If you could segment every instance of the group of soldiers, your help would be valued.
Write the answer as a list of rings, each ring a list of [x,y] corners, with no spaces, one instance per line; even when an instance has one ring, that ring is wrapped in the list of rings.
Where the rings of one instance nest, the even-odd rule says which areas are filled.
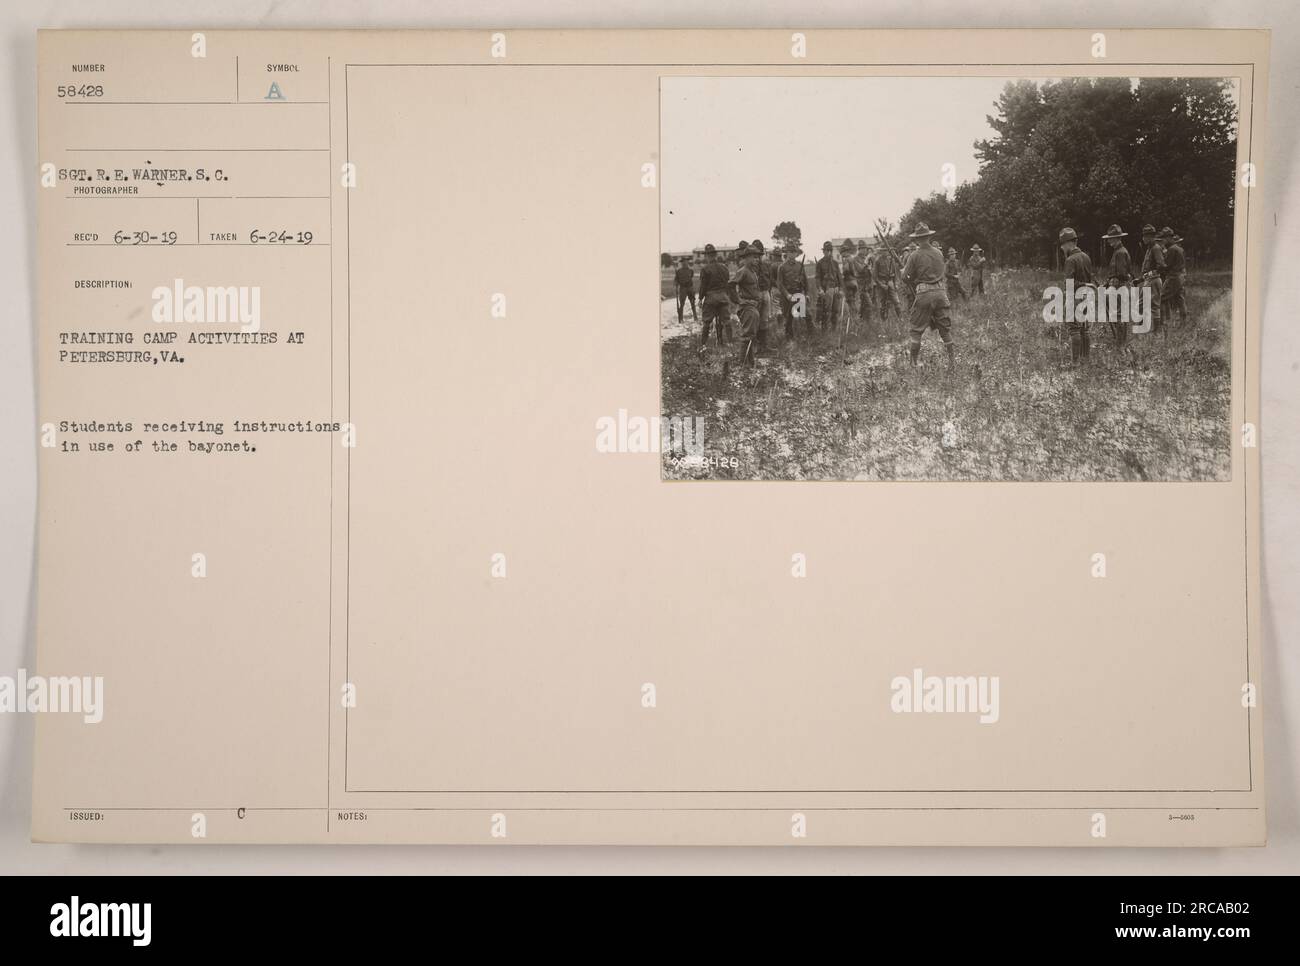
[[[946,257],[933,232],[923,221],[915,226],[904,249],[897,253],[880,234],[877,242],[845,240],[836,259],[833,243],[826,241],[815,264],[816,298],[811,297],[801,248],[796,243],[768,251],[761,240],[741,241],[734,252],[735,270],[731,270],[712,244],[707,245],[697,293],[691,260],[683,257],[674,277],[679,324],[689,303],[694,318],[703,319],[698,350],[706,354],[711,329],[720,348],[739,338],[742,363],[750,366],[765,350],[779,310],[786,340],[812,339],[817,331],[836,340],[841,351],[854,324],[869,328],[874,320],[882,337],[892,319],[899,337],[906,312],[910,362],[916,366],[924,333],[931,328],[939,334],[951,369],[955,352],[951,331],[952,303],[985,293],[984,279],[987,263],[980,245],[972,245],[965,266],[971,285],[969,294],[962,282],[963,266],[955,248],[948,247]],[[1142,229],[1143,251],[1139,269],[1124,243],[1127,233],[1113,224],[1103,237],[1112,252],[1104,282],[1096,280],[1090,258],[1078,245],[1079,236],[1071,227],[1062,229],[1057,239],[1065,258],[1065,280],[1097,289],[1141,287],[1149,291],[1153,328],[1159,331],[1175,314],[1185,322],[1185,257],[1180,238],[1168,226],[1159,232],[1149,223]],[[1091,338],[1086,321],[1075,317],[1068,323],[1072,365],[1088,358]],[[1112,335],[1121,348],[1127,342],[1128,320],[1109,319]]]
[[[1058,242],[1065,257],[1064,274],[1066,282],[1072,282],[1076,291],[1085,285],[1098,290],[1143,288],[1149,293],[1152,331],[1166,331],[1166,325],[1177,316],[1179,326],[1187,321],[1187,308],[1185,296],[1186,260],[1181,238],[1168,225],[1158,232],[1152,224],[1145,224],[1142,230],[1142,260],[1135,271],[1133,259],[1123,239],[1129,235],[1114,223],[1102,237],[1111,251],[1104,281],[1095,276],[1090,257],[1078,245],[1079,235],[1070,227],[1063,228],[1058,235]],[[1091,337],[1086,316],[1081,318],[1077,313],[1070,319],[1068,328],[1072,364],[1078,364],[1089,357]],[[1126,317],[1103,318],[1117,347],[1123,348],[1127,344],[1130,319]],[[1104,316],[1108,301],[1098,297],[1096,303]]]
[[[953,353],[948,310],[954,298],[969,299],[961,277],[963,268],[955,248],[949,247],[946,260],[932,238],[936,234],[922,223],[909,235],[909,245],[897,253],[881,235],[878,242],[844,240],[837,260],[832,242],[825,242],[814,269],[817,293],[812,299],[801,248],[795,243],[768,252],[761,240],[741,241],[735,251],[736,271],[730,270],[712,243],[705,246],[705,263],[700,273],[697,308],[694,272],[689,258],[682,258],[674,277],[679,324],[689,303],[694,317],[702,319],[699,351],[705,354],[711,329],[719,347],[734,341],[738,327],[743,364],[749,365],[766,350],[770,331],[779,311],[786,341],[813,337],[817,331],[836,339],[841,350],[855,323],[867,330],[875,320],[882,336],[891,322],[900,336],[906,312],[911,338],[911,362],[916,363],[925,329],[936,328],[952,364]],[[966,265],[973,293],[983,295],[986,260],[979,245],[972,245]]]

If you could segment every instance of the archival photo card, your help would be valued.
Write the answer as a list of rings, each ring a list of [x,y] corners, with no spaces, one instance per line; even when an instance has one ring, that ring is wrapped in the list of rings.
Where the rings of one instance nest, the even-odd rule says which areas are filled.
[[[1234,220],[1238,207],[1238,81],[1232,77],[1190,76],[670,77],[660,85],[663,162],[660,306],[663,476],[673,480],[1228,481],[1232,476],[1231,380]]]
[[[44,842],[1209,846],[1259,845],[1265,837],[1261,691],[1259,365],[1268,35],[1242,31],[1011,30],[981,31],[157,31],[44,31],[38,40],[39,274],[39,538],[35,667],[6,693],[49,697],[36,723],[31,835]]]

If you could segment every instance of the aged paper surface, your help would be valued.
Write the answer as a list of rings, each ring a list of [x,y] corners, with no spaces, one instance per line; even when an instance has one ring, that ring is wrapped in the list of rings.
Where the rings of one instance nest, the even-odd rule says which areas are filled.
[[[38,720],[33,837],[45,841],[811,844],[1250,845],[1264,842],[1258,553],[1258,219],[1268,34],[1249,31],[1108,31],[1102,57],[1088,31],[978,31],[326,32],[43,32],[39,38],[39,160],[53,173],[39,195],[41,484],[37,677],[83,681],[98,707]],[[1003,338],[953,295],[954,370],[946,373],[935,324],[909,369],[907,332],[810,326],[809,342],[747,355],[745,255],[726,269],[739,290],[732,341],[720,348],[677,319],[660,256],[681,254],[699,278],[703,245],[771,240],[773,193],[806,225],[807,278],[825,237],[859,237],[904,211],[868,202],[885,154],[917,150],[963,86],[1080,78],[1215,79],[1235,107],[1226,239],[1201,222],[1173,226],[1206,253],[1186,274],[1193,325],[1093,348],[1101,374],[1071,361],[1068,328],[1004,337],[1037,347],[1014,377],[1074,399],[1133,354],[1134,393],[1158,408],[1118,451],[1107,421],[1069,457],[1023,398],[1013,411],[1030,433],[1020,456],[961,421],[985,398],[1018,399],[1023,384],[977,361]],[[648,418],[692,416],[733,448],[685,465],[637,441]],[[781,418],[822,390],[853,425],[823,462]],[[1070,249],[1015,250],[1004,236],[990,271],[990,299],[1035,269],[1059,280]],[[824,180],[817,171],[876,122],[882,158],[863,157],[861,182]],[[872,434],[873,400],[949,406],[951,429],[893,414],[896,435]],[[679,231],[680,203],[702,211],[763,165],[775,172],[731,211]],[[863,102],[916,99],[899,120],[825,107],[845,90]],[[755,124],[790,128],[795,171],[777,139],[751,160],[742,149]],[[933,457],[880,456],[910,433],[934,435]],[[843,230],[804,196],[844,196]],[[1165,210],[1117,185],[1122,211]],[[1217,283],[1221,320],[1196,300]],[[1078,245],[1097,262],[1106,249],[1085,231]],[[1077,134],[1064,136],[1074,155],[1100,149]],[[1137,260],[1142,224],[1125,224]]]

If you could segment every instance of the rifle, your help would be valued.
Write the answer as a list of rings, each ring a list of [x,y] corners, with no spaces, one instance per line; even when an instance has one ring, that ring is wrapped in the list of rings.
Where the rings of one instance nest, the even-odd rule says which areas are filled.
[[[889,243],[878,222],[874,229],[876,237],[893,261],[896,276],[901,273],[904,266],[902,260]],[[890,297],[896,300],[892,303],[895,307],[896,329],[901,338],[902,332],[902,320],[901,313],[897,308],[896,295]],[[888,307],[882,302],[880,309],[880,324],[883,329]]]
[[[878,226],[874,230],[878,240],[892,258],[897,270],[901,271],[903,267],[903,263],[901,259],[890,245]]]

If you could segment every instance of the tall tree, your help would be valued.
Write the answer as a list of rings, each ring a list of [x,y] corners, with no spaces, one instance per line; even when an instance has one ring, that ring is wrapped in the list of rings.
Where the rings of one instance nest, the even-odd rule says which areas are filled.
[[[782,247],[792,245],[797,246],[801,244],[802,235],[801,230],[794,221],[783,221],[774,228],[772,235],[773,242]]]

